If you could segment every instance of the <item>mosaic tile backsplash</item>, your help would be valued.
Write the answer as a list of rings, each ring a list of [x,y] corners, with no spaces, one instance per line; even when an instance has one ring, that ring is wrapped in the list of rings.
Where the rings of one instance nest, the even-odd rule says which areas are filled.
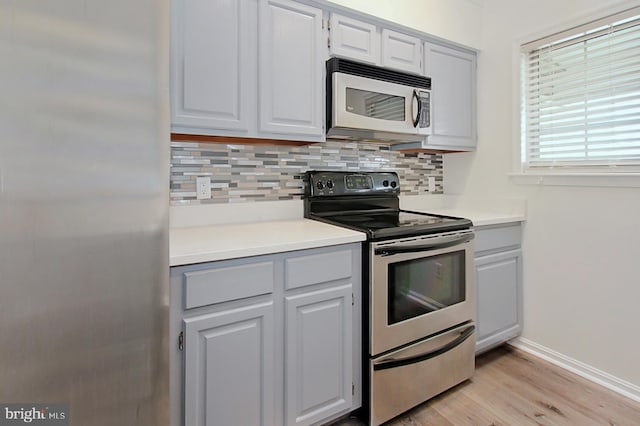
[[[406,195],[427,194],[429,176],[435,177],[436,189],[433,193],[442,193],[442,154],[404,153],[392,151],[384,145],[350,142],[327,141],[322,143],[299,146],[281,146],[184,142],[172,142],[170,196],[172,205],[242,202],[301,199],[304,193],[303,175],[305,171],[315,169],[357,171],[396,171],[400,177],[401,194]],[[212,199],[196,200],[195,183],[197,176],[210,176]]]

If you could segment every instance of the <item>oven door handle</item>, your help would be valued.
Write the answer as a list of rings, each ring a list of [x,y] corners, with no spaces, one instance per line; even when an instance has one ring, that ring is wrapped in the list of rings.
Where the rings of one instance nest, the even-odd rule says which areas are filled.
[[[396,359],[392,358],[383,360],[375,363],[372,370],[376,371],[394,368],[417,363],[439,356],[453,349],[461,344],[473,334],[476,326],[472,325],[467,328],[455,339],[443,346],[435,350],[405,358]]]
[[[438,249],[452,247],[470,241],[474,239],[474,234],[465,234],[465,235],[437,241],[431,243],[407,245],[395,245],[387,247],[375,248],[375,255],[379,255],[384,256],[405,253],[410,253],[419,252]]]

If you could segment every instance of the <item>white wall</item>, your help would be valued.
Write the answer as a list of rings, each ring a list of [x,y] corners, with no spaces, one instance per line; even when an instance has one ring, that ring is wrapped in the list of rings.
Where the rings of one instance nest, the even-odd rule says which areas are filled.
[[[440,37],[471,47],[478,48],[481,24],[478,18],[481,12],[483,0],[348,0],[331,0],[331,2],[360,11],[391,21]]]
[[[528,218],[524,232],[524,337],[542,346],[640,387],[640,331],[640,188],[610,188],[528,185],[516,185],[509,179],[515,142],[512,135],[513,111],[519,106],[513,102],[512,47],[516,40],[607,7],[616,7],[619,2],[599,0],[487,0],[482,10],[482,31],[478,64],[478,149],[477,153],[444,155],[445,192],[472,195],[516,196],[527,198]]]

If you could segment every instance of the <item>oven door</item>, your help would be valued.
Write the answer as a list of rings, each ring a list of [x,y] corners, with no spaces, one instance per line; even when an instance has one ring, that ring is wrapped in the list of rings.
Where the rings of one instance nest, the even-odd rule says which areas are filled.
[[[371,262],[370,321],[370,355],[374,356],[395,348],[418,340],[474,319],[473,266],[473,230],[456,232],[381,242],[371,244]]]

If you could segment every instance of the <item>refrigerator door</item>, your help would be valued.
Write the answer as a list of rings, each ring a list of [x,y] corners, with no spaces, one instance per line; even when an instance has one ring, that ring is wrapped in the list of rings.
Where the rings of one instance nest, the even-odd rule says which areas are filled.
[[[38,0],[0,1],[0,119],[0,284],[0,403],[34,403],[67,404],[72,425],[168,425],[168,201],[169,179],[168,67],[168,0],[99,0],[42,2]]]

